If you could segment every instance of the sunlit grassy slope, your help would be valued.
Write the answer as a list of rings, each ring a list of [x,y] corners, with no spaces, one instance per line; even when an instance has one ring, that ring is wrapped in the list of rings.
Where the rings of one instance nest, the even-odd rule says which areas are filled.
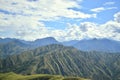
[[[65,77],[58,75],[54,75],[42,74],[28,75],[22,75],[11,72],[7,73],[0,73],[0,80],[89,80],[91,79],[87,79],[76,77]]]

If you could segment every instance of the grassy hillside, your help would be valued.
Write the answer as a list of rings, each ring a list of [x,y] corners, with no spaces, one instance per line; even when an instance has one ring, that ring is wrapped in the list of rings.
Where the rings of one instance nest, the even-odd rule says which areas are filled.
[[[12,72],[8,72],[10,73],[1,73],[0,76],[0,80],[89,80],[91,79],[87,79],[76,77],[77,78],[73,77],[65,77],[58,75],[54,75],[42,74],[28,75],[24,75],[16,74]]]

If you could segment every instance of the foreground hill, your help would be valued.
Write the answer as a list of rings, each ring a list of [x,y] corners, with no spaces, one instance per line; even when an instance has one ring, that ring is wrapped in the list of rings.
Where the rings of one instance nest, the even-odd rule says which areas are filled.
[[[36,48],[36,49],[23,52],[23,53],[9,56],[5,59],[0,60],[0,72],[8,72],[12,71],[17,73],[26,74],[34,74],[38,73],[45,74],[56,74],[66,76],[74,76],[85,77],[94,80],[119,80],[120,78],[120,55],[118,52],[117,54],[111,53],[90,52],[86,52],[80,51],[72,47],[66,47],[62,45],[47,45],[47,46]]]
[[[0,80],[89,80],[91,79],[86,79],[78,77],[64,77],[59,75],[55,75],[41,74],[27,75],[26,76],[24,75],[16,74],[12,72],[8,73],[0,73]]]

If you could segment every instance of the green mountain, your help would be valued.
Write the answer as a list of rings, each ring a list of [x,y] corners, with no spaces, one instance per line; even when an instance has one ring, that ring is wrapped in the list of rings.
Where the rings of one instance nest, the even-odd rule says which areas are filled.
[[[78,77],[64,77],[59,75],[55,75],[41,74],[27,75],[23,75],[12,73],[14,72],[11,72],[7,73],[3,73],[5,74],[1,73],[0,76],[0,80],[89,80],[91,79],[86,79]]]
[[[33,50],[26,51],[20,54],[17,54],[11,55],[5,58],[0,60],[0,72],[11,72],[11,71],[22,74],[39,74],[37,73],[44,74],[51,74],[56,75],[54,74],[66,76],[71,76],[78,77],[76,76],[88,78],[94,80],[120,80],[120,54],[118,53],[109,53],[91,52],[86,52],[80,51],[72,47],[66,47],[62,45],[52,44],[54,45],[49,45],[37,48]]]

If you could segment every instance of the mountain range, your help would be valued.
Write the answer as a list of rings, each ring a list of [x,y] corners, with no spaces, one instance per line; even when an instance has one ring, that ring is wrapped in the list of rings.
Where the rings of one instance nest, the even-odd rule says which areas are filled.
[[[12,54],[18,54],[24,51],[31,50],[29,49],[34,49],[41,46],[52,44],[60,44],[58,41],[51,37],[49,37],[42,39],[38,39],[34,41],[29,41],[21,40],[12,38],[8,38],[2,39],[1,37],[0,42],[0,57],[4,58],[5,57]]]
[[[16,39],[7,38],[3,39],[0,39],[0,71],[1,73],[10,72],[14,72],[20,74],[28,75],[35,74],[46,74],[59,75],[75,77],[80,77],[87,78],[93,80],[120,80],[120,42],[118,41],[111,40],[107,39],[99,39],[79,40],[75,40],[63,42],[60,42],[55,39],[51,37],[47,37],[47,38],[40,39],[33,41],[27,41]]]
[[[87,40],[81,40],[76,43],[71,46],[73,46],[78,49],[80,50],[87,51],[95,51],[108,52],[120,52],[120,41],[111,40],[107,39],[91,39]]]
[[[12,38],[8,38],[2,39],[1,37],[0,41],[0,45],[6,44],[6,45],[12,42],[19,46],[23,46],[22,47],[24,46],[24,48],[29,48],[33,49],[38,47],[47,45],[52,44],[61,44],[65,46],[72,46],[80,50],[85,51],[93,51],[108,52],[120,52],[120,41],[118,41],[102,38],[104,39],[98,39],[94,38],[95,39],[89,39],[85,40],[87,39],[81,40],[75,40],[60,42],[55,39],[56,38],[50,37],[45,37],[47,38],[38,39],[34,41],[29,41],[21,40]]]
[[[29,50],[25,51],[20,54],[15,54],[5,57],[7,58],[1,59],[0,60],[0,72],[13,72],[21,74],[51,74],[55,75],[55,74],[59,75],[68,76],[78,77],[76,76],[87,78],[94,80],[119,80],[120,78],[120,54],[98,52],[93,51],[91,52],[86,52],[78,50],[73,47],[66,47],[62,45],[56,44],[52,44],[50,45],[44,46],[36,48],[37,49]]]

